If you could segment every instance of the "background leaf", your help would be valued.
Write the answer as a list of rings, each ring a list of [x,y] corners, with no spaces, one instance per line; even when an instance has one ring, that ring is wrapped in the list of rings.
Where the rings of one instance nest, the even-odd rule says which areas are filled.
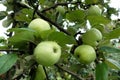
[[[30,22],[32,20],[32,16],[33,10],[29,9],[24,9],[20,10],[20,11],[16,13],[15,17],[17,21],[21,21]]]
[[[75,37],[69,36],[67,35],[62,32],[52,32],[50,35],[49,33],[48,40],[55,41],[62,46],[66,45],[67,44],[75,44],[76,42],[74,38]]]
[[[100,24],[107,24],[111,21],[105,17],[101,16],[97,16],[93,15],[94,16],[88,16],[87,18],[92,26]]]
[[[77,10],[69,12],[66,14],[66,18],[70,21],[76,22],[76,21],[80,23],[83,23],[85,18],[85,12],[82,10]]]
[[[120,70],[120,65],[116,60],[110,59],[106,59],[105,62],[109,67],[113,69]]]
[[[98,2],[100,0],[85,0],[85,3],[88,4],[93,4]]]
[[[120,28],[116,28],[118,29],[115,29],[107,34],[106,37],[108,39],[118,38],[120,35]]]
[[[119,49],[112,47],[107,46],[103,46],[98,49],[100,50],[107,53],[120,53],[120,49]]]
[[[0,20],[4,19],[7,15],[7,12],[5,11],[0,11]]]

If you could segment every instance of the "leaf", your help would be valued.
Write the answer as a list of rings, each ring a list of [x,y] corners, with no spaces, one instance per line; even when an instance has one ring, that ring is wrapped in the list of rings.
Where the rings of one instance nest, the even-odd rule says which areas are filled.
[[[77,29],[74,27],[68,27],[67,30],[70,34],[74,36],[76,33]]]
[[[12,28],[7,31],[9,32],[15,32],[18,33],[16,32],[20,33],[18,32],[28,31],[35,32],[35,31],[29,28]]]
[[[0,57],[0,75],[3,74],[9,70],[16,62],[18,58],[16,54],[6,54]]]
[[[54,30],[50,29],[52,30],[47,30],[40,33],[40,35],[42,39],[47,39],[49,35],[50,34],[56,30]]]
[[[108,80],[108,67],[105,62],[101,62],[103,63],[98,63],[96,66],[95,74],[96,76],[96,80]]]
[[[119,49],[112,47],[107,46],[103,46],[98,49],[100,50],[107,53],[120,53],[120,49]]]
[[[93,16],[88,16],[87,18],[92,26],[100,24],[107,24],[111,21],[110,20],[102,16],[98,16],[92,15]]]
[[[21,21],[30,22],[32,18],[33,10],[29,9],[23,9],[21,10],[15,14],[15,18],[17,21]]]
[[[76,21],[80,23],[83,23],[85,18],[85,12],[82,10],[77,10],[69,12],[66,14],[66,18],[70,21],[76,22]]]
[[[9,39],[8,37],[9,45],[14,45],[14,47],[25,48],[25,46],[28,46],[26,44],[28,43],[26,42],[31,42],[35,44],[35,39],[34,35],[35,37],[35,32],[32,30],[28,28],[13,28],[7,31],[12,32],[16,33],[11,37]]]
[[[106,37],[108,39],[118,38],[120,35],[120,28],[116,28],[118,29],[115,29],[107,34]]]
[[[35,79],[33,80],[45,80],[46,77],[44,69],[42,65],[38,65],[38,67],[35,74]]]
[[[44,0],[39,0],[39,3],[40,5],[44,3],[46,1]]]
[[[120,70],[120,64],[116,61],[112,59],[106,59],[105,62],[109,67],[113,69]]]
[[[12,42],[17,42],[28,41],[33,42],[34,40],[34,31],[29,29],[30,28],[14,28],[9,30],[11,33],[11,31],[15,31],[15,35],[9,38],[8,40]]]
[[[48,40],[55,41],[62,46],[66,45],[67,44],[75,44],[76,42],[74,38],[75,37],[69,36],[67,35],[62,32],[52,32],[50,35],[49,33]]]
[[[85,0],[85,3],[88,4],[93,4],[94,2],[94,4],[98,2],[100,0]]]
[[[7,19],[2,22],[3,27],[9,27],[12,21],[12,19]]]
[[[5,11],[0,11],[0,20],[4,19],[7,15],[7,12]]]

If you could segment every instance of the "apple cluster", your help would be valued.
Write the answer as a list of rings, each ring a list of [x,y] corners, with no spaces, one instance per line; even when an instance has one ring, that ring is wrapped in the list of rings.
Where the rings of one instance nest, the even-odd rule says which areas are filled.
[[[94,47],[98,46],[100,40],[102,40],[102,34],[99,30],[95,28],[91,28],[90,30],[86,31],[87,32],[82,35],[82,40],[83,44],[79,46],[74,50],[74,54],[76,58],[80,61],[80,63],[86,64],[90,64],[92,62],[96,59],[96,52],[94,48]]]
[[[86,31],[87,32],[82,35],[82,40],[83,44],[79,46],[74,50],[74,54],[77,59],[78,59],[80,63],[86,64],[90,64],[92,62],[96,59],[96,52],[94,48],[97,46],[98,46],[100,40],[102,40],[102,34],[99,30],[95,28],[91,28],[90,30]],[[100,16],[101,14],[101,8],[100,10],[99,6],[93,5],[89,7],[90,8],[86,10],[88,16]]]
[[[82,35],[82,40],[83,44],[78,46],[74,51],[74,56],[81,62],[79,63],[88,64],[92,62],[96,59],[96,52],[94,48],[95,47],[100,43],[98,42],[102,39],[102,35],[101,33],[98,29],[94,28],[89,29],[91,30],[85,31],[87,32]],[[34,54],[33,54],[37,63],[44,66],[49,66],[53,65],[58,62],[59,58],[60,60],[61,52],[61,47],[54,41],[43,41],[41,42],[36,46],[34,50]],[[38,34],[39,34],[44,31],[52,29],[50,27],[50,26],[47,21],[46,21],[42,19],[38,18],[33,20],[32,20],[28,27],[32,29]]]
[[[34,52],[33,54],[35,59],[38,64],[45,66],[49,66],[53,65],[58,62],[59,58],[60,60],[61,52],[61,47],[54,41],[43,41],[41,42],[35,47]],[[41,32],[48,30],[50,30],[50,26],[47,21],[46,21],[42,19],[38,18],[33,20],[32,20],[29,25],[28,27],[31,29],[32,29],[37,33],[35,34],[39,34],[40,36]]]

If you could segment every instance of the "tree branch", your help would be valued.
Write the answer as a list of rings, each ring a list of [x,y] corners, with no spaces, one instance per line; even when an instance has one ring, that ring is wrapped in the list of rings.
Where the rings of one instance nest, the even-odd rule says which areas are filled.
[[[69,4],[81,4],[83,2],[79,1],[77,2],[69,2],[61,3],[57,3],[52,6],[41,11],[43,13],[51,9],[53,9],[60,5],[63,6],[67,6]]]
[[[30,1],[33,8],[34,9],[35,9],[37,14],[42,18],[52,24],[56,27],[61,31],[67,34],[68,35],[70,35],[70,33],[66,31],[66,30],[61,27],[56,23],[52,21],[48,18],[42,14],[41,13],[40,11],[35,8],[39,6],[34,6],[31,1],[31,0]]]
[[[55,66],[64,71],[67,72],[72,75],[79,80],[84,80],[82,77],[75,73],[65,68],[64,68],[61,66],[57,64],[55,64]]]
[[[67,35],[71,35],[71,34],[61,27],[56,23],[52,21],[48,18],[43,15],[37,10],[36,12],[40,17],[54,25],[56,27],[61,31],[67,34]]]

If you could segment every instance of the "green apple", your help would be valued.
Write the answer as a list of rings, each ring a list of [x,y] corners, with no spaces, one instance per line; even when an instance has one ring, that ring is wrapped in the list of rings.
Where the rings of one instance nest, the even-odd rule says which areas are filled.
[[[93,28],[91,29],[87,31],[85,31],[87,32],[83,34],[82,39],[83,43],[89,45],[93,46],[93,47],[97,46],[100,40],[102,40],[102,33],[98,30],[99,29]]]
[[[86,64],[90,64],[92,62],[96,59],[96,53],[93,47],[89,45],[81,45],[77,47],[74,52],[74,56],[80,61],[80,63]]]
[[[98,6],[94,5],[95,6],[92,5],[87,11],[88,16],[89,15],[94,15],[92,16],[98,15],[96,16],[101,15],[101,10]]]
[[[56,10],[62,14],[66,13],[65,12],[65,8],[62,6],[57,6]]]
[[[0,52],[0,56],[3,56],[5,54],[1,53]]]
[[[35,30],[37,34],[39,34],[44,31],[49,30],[50,30],[50,26],[47,21],[44,20],[39,18],[35,18],[37,19],[32,20],[28,26],[29,28]]]
[[[52,41],[42,41],[44,42],[40,42],[36,47],[34,50],[34,56],[36,61],[40,64],[44,66],[49,66],[53,65],[58,62],[59,58],[60,60],[61,52],[61,48],[56,42]]]
[[[38,65],[38,67],[37,67],[34,80],[45,80],[46,77],[45,72],[42,65]]]

